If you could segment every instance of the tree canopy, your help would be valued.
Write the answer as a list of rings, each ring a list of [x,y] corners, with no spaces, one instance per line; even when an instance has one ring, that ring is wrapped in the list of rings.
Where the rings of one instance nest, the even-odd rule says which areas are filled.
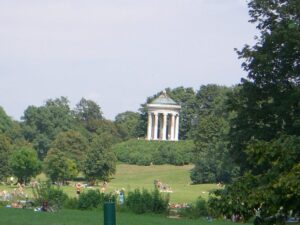
[[[39,174],[41,171],[42,167],[40,162],[38,159],[36,151],[34,149],[27,147],[23,147],[14,151],[13,151],[9,159],[9,163],[10,167],[11,168],[14,175],[18,178],[18,182],[23,183],[30,181],[30,178],[35,176]]]
[[[77,166],[75,161],[67,157],[67,154],[57,149],[51,149],[48,153],[45,159],[44,163],[45,167],[44,170],[46,174],[52,181],[52,182],[56,182],[56,181],[64,183],[66,180],[71,179],[76,177],[78,173]]]
[[[135,138],[139,137],[138,129],[141,121],[140,120],[140,114],[136,112],[126,111],[126,112],[118,114],[115,118],[115,122],[114,122],[122,139],[125,140],[127,140],[131,138]]]
[[[288,1],[258,0],[253,0],[249,2],[251,22],[255,23],[260,33],[256,43],[252,46],[247,45],[240,51],[238,51],[239,57],[244,61],[242,65],[244,69],[248,72],[248,77],[243,79],[239,89],[232,96],[230,102],[231,109],[235,111],[237,116],[232,122],[230,133],[230,137],[232,148],[232,154],[236,157],[236,161],[240,163],[243,169],[247,167],[246,157],[242,150],[247,144],[249,140],[253,139],[265,140],[269,141],[283,133],[294,135],[299,135],[300,131],[300,106],[299,102],[300,96],[299,82],[300,66],[300,23],[299,19],[300,5],[299,1],[295,0]]]
[[[247,219],[252,215],[254,207],[262,207],[263,216],[274,215],[282,206],[285,213],[291,210],[297,211],[299,207],[299,165],[300,159],[299,142],[300,128],[299,124],[300,112],[300,13],[300,2],[296,0],[252,0],[248,3],[251,22],[255,23],[260,33],[256,43],[251,47],[247,45],[238,53],[243,62],[242,66],[248,72],[247,76],[229,98],[229,108],[235,112],[235,117],[231,120],[229,136],[230,150],[236,162],[241,168],[242,176],[223,190],[216,192],[217,197],[213,200],[218,203],[218,207],[223,209],[223,214],[240,213]]]
[[[97,179],[105,181],[108,181],[112,175],[116,172],[116,158],[114,153],[111,149],[110,137],[106,137],[109,139],[103,138],[95,137],[92,142],[90,150],[88,151],[87,156],[84,163],[84,172],[86,176],[90,181],[90,182],[94,183]]]
[[[8,162],[11,152],[12,145],[10,139],[6,136],[4,134],[0,134],[0,181],[5,180],[11,173],[10,167]]]

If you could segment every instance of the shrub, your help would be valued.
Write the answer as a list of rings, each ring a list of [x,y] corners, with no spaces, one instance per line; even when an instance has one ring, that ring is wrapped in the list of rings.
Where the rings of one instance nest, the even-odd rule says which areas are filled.
[[[178,142],[158,141],[129,140],[125,142],[119,143],[113,146],[113,150],[115,153],[119,161],[126,163],[141,165],[149,165],[152,163],[158,165],[165,164],[182,165],[190,163],[193,159],[192,154],[194,147],[193,141],[182,141]]]
[[[101,194],[99,190],[89,190],[88,192],[84,192],[80,194],[78,201],[78,209],[85,210],[94,208],[98,208],[103,206],[104,202],[109,201],[114,201],[116,200],[115,196],[111,194],[106,194],[102,193]]]
[[[95,208],[99,207],[102,201],[101,194],[98,190],[89,190],[88,192],[82,193],[79,196],[78,204],[78,208],[83,210]]]
[[[207,203],[203,198],[199,197],[196,202],[188,207],[181,209],[179,213],[180,213],[181,216],[191,218],[197,219],[195,218],[203,217],[208,215],[208,212]]]
[[[159,189],[155,189],[152,193],[152,212],[157,213],[163,213],[167,212],[168,208],[169,200],[169,195],[164,196],[157,190]]]
[[[143,190],[143,195],[139,189],[137,189],[132,192],[129,192],[126,200],[126,204],[130,210],[131,209],[134,213],[140,214],[145,213],[149,207],[150,206],[146,206],[149,204],[149,200],[151,201],[151,199],[152,198],[148,199],[148,192],[147,190]],[[145,197],[145,201],[144,199]]]
[[[53,186],[49,183],[40,183],[40,184],[33,187],[33,189],[34,201],[35,205],[39,206],[43,205],[44,202],[47,202],[49,207],[52,207],[56,209],[61,209],[65,202],[68,198],[67,194],[64,193],[59,187],[60,186]]]
[[[167,212],[168,209],[169,197],[168,195],[164,196],[156,189],[154,191],[150,192],[144,189],[141,192],[139,189],[135,189],[133,192],[129,192],[127,197],[126,200],[126,204],[130,210],[131,210],[135,213],[140,214],[148,212],[159,213],[163,213]]]
[[[64,208],[71,209],[78,209],[78,198],[68,198],[64,203]]]

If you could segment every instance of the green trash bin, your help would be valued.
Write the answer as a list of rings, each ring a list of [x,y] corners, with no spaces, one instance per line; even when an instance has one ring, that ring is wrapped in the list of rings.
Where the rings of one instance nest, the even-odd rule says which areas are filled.
[[[104,205],[104,225],[116,225],[116,218],[115,207],[115,203],[113,202],[105,202]]]

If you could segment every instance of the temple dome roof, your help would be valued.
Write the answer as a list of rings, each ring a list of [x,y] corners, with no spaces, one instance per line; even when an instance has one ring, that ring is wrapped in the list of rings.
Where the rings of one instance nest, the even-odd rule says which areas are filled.
[[[165,91],[161,93],[159,97],[155,98],[150,104],[165,105],[178,105],[175,101],[168,96]]]

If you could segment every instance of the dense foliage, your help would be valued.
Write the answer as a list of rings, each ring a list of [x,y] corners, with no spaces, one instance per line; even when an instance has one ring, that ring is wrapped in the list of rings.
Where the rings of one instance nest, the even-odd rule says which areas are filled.
[[[80,194],[77,205],[78,209],[85,210],[96,208],[101,208],[105,202],[109,202],[110,201],[115,202],[116,200],[116,196],[110,193],[108,194],[102,193],[101,194],[99,190],[87,190],[89,191]]]
[[[41,206],[46,204],[48,208],[49,207],[50,207],[54,210],[58,210],[62,208],[64,204],[68,199],[68,196],[58,187],[60,186],[54,186],[49,183],[41,183],[33,187],[33,190],[34,202],[36,206]]]
[[[140,114],[136,112],[126,111],[126,112],[118,114],[115,118],[115,123],[120,135],[123,140],[127,140],[133,138],[139,137],[140,135],[139,129],[140,123]]]
[[[35,177],[37,175],[41,172],[41,164],[38,159],[36,152],[31,148],[25,147],[21,147],[23,148],[18,149],[12,153],[9,159],[9,164],[13,174],[14,175],[18,178],[18,182],[23,183],[29,182],[31,177]]]
[[[11,152],[11,144],[9,139],[4,135],[0,133],[0,181],[5,180],[11,173],[10,167],[8,162]]]
[[[57,210],[63,207],[71,209],[89,210],[97,208],[102,208],[105,202],[115,202],[117,206],[117,209],[128,209],[128,210],[138,214],[147,213],[151,213],[162,214],[168,212],[169,202],[169,195],[161,193],[156,189],[152,191],[136,189],[127,193],[123,193],[125,201],[121,206],[118,200],[119,194],[117,193],[102,193],[98,190],[88,190],[83,192],[76,198],[70,198],[61,190],[59,186],[50,185],[49,183],[41,183],[33,188],[34,201],[36,206],[40,206],[46,202],[48,206]]]
[[[141,140],[131,140],[124,142],[120,143],[113,146],[113,150],[115,153],[119,161],[132,164],[143,165],[147,165],[154,164],[159,165],[164,164],[183,165],[192,162],[194,145],[192,141],[168,142],[150,141],[152,142]]]
[[[191,173],[191,179],[195,184],[200,183],[230,182],[237,174],[238,169],[234,164],[231,155],[229,154],[228,143],[229,120],[232,116],[232,113],[227,110],[226,105],[228,99],[228,95],[233,90],[222,86],[212,85],[208,85],[206,86],[202,86],[197,94],[197,98],[199,102],[198,108],[197,123],[194,127],[192,134],[195,143],[194,158],[195,167]]]
[[[104,138],[95,137],[91,143],[91,147],[87,154],[86,158],[84,162],[84,168],[83,170],[86,177],[91,183],[94,183],[97,179],[105,181],[109,181],[110,177],[116,172],[116,158],[114,153],[110,148],[112,143],[109,142],[109,138],[106,139]]]
[[[243,79],[242,82],[229,99],[230,109],[235,111],[236,116],[231,120],[229,136],[230,150],[241,170],[241,177],[222,191],[215,192],[216,197],[211,199],[211,203],[217,214],[222,215],[238,214],[247,219],[253,215],[253,208],[261,208],[263,217],[273,216],[280,210],[284,213],[290,212],[295,213],[299,208],[300,197],[299,193],[299,171],[300,159],[299,142],[300,128],[299,124],[300,114],[300,75],[300,2],[296,0],[283,0],[279,1],[267,0],[253,0],[249,2],[251,22],[256,23],[260,34],[254,47],[246,46],[237,54],[244,60],[243,67],[248,73],[247,79]]]
[[[168,209],[169,197],[168,195],[164,195],[159,192],[157,188],[151,192],[145,189],[141,190],[136,188],[133,192],[129,192],[126,198],[126,205],[127,205],[129,209],[138,214],[147,213],[145,212],[160,213],[166,213]]]
[[[44,161],[44,171],[49,178],[50,178],[52,182],[58,182],[63,184],[68,180],[72,179],[76,177],[78,173],[77,166],[74,160],[68,158],[66,154],[56,149],[51,149],[48,153]]]

